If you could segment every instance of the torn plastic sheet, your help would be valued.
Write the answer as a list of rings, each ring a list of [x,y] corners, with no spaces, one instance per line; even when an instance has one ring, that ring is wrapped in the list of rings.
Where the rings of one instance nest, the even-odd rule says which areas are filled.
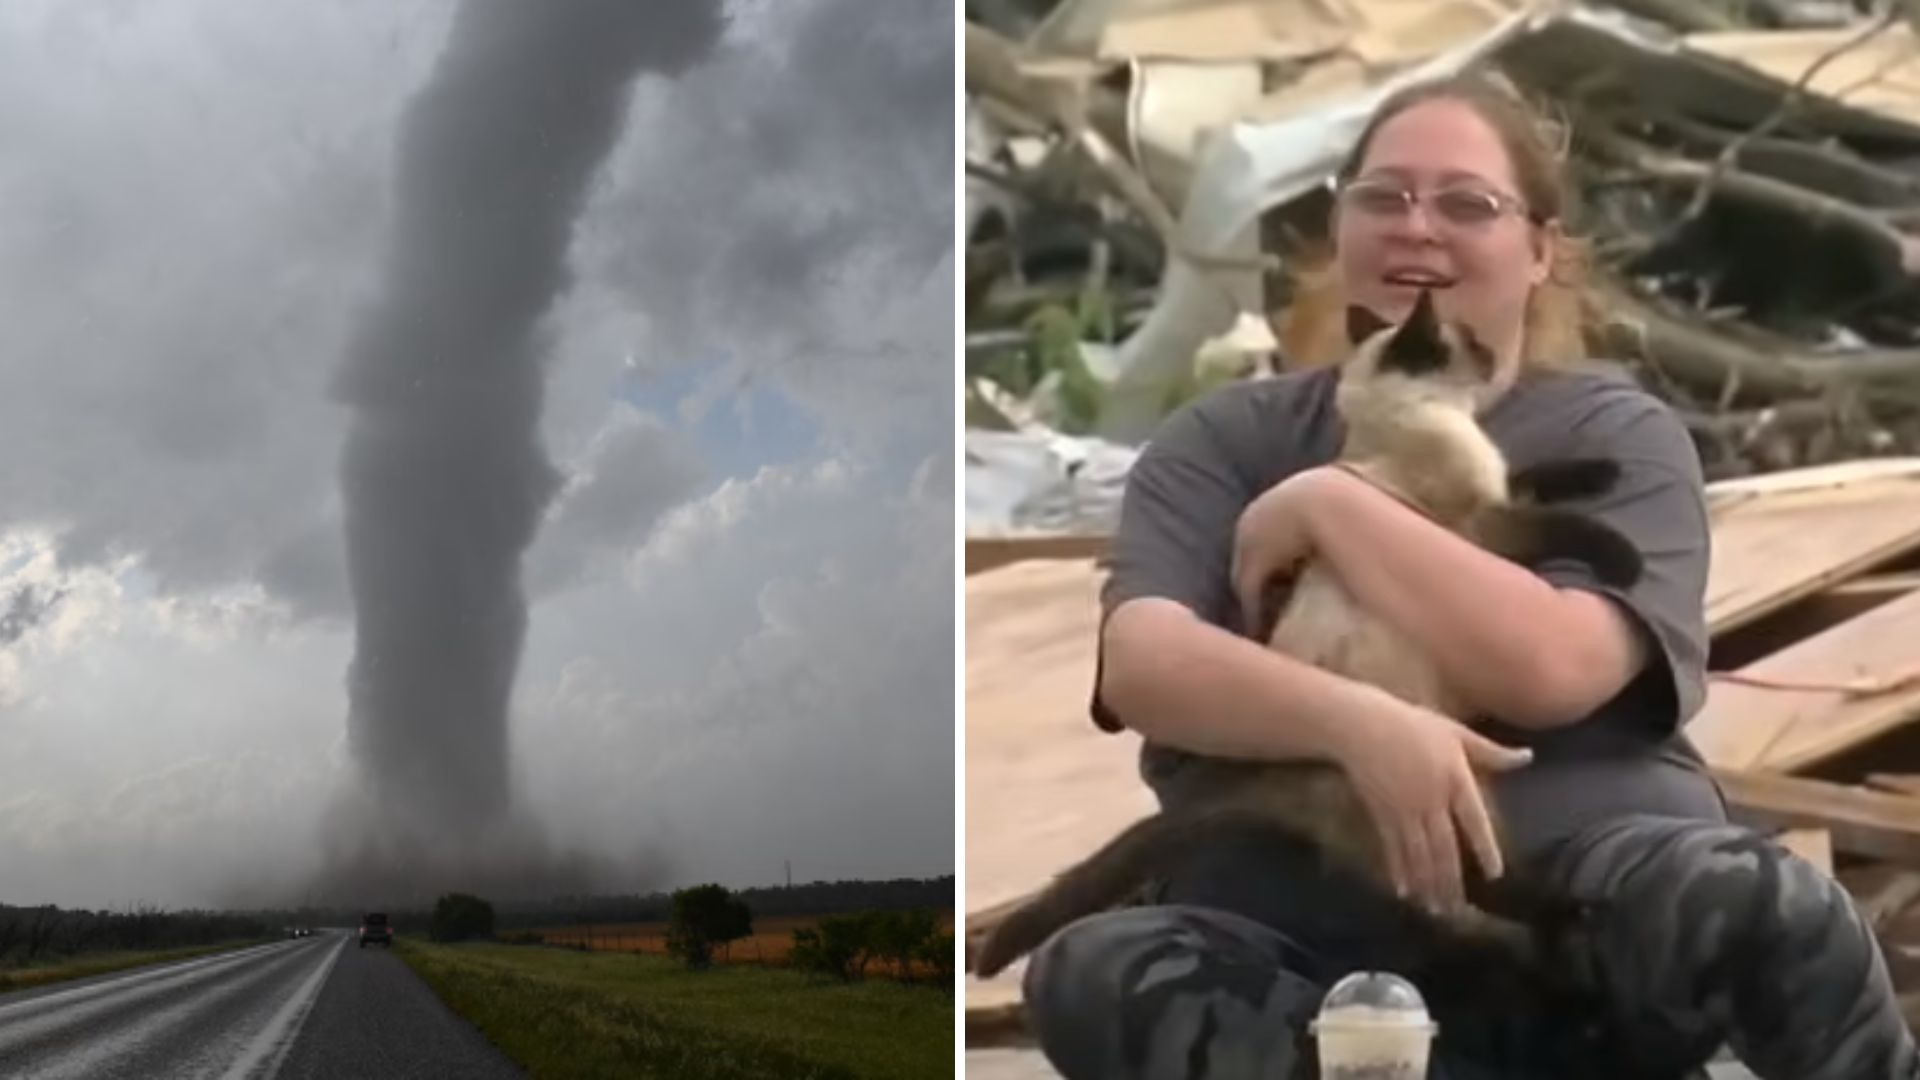
[[[1138,450],[1092,438],[1073,437],[1043,430],[1007,432],[972,429],[967,431],[965,451],[966,534],[970,536],[999,536],[1031,533],[1109,535],[1117,528],[1122,490]]]

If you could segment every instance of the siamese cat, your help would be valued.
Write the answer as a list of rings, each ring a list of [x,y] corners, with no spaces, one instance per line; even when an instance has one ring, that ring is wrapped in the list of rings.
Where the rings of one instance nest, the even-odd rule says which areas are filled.
[[[1441,320],[1424,291],[1410,315],[1396,326],[1361,308],[1349,308],[1349,335],[1355,350],[1343,365],[1334,403],[1346,429],[1338,462],[1450,530],[1523,566],[1553,559],[1580,559],[1608,584],[1629,587],[1642,572],[1641,556],[1628,538],[1595,519],[1548,505],[1556,501],[1604,492],[1618,480],[1617,463],[1603,459],[1575,459],[1513,472],[1476,417],[1498,391],[1495,357],[1465,326]],[[986,933],[971,966],[978,977],[989,978],[1072,921],[1123,902],[1174,864],[1197,837],[1234,829],[1306,844],[1328,869],[1342,868],[1392,895],[1389,865],[1371,814],[1341,768],[1328,762],[1263,762],[1192,802],[1137,821],[1090,857],[1070,868]],[[1262,637],[1272,648],[1464,722],[1473,721],[1470,707],[1445,685],[1431,660],[1401,634],[1360,607],[1326,567],[1311,562],[1297,577],[1277,612],[1261,613]],[[1409,919],[1426,922],[1436,967],[1449,963],[1475,975],[1505,964],[1517,987],[1541,972],[1541,936],[1574,917],[1571,910],[1532,893],[1509,872],[1497,885],[1475,876],[1473,856],[1463,851],[1469,905],[1432,915],[1405,904]],[[1485,778],[1476,776],[1503,850],[1507,840]]]

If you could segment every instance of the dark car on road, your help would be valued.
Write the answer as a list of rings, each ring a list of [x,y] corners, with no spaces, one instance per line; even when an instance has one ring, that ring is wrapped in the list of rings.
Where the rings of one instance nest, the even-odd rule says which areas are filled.
[[[359,930],[358,945],[363,948],[370,943],[376,943],[391,947],[393,941],[393,933],[387,915],[383,913],[368,913],[364,917]]]

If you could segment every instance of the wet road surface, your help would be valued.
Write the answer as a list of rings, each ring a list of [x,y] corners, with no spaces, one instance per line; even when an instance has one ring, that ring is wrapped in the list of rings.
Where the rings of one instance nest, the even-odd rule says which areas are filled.
[[[524,1074],[432,993],[399,959],[380,947],[359,949],[351,933],[332,931],[215,956],[0,995],[0,1076],[36,1080],[267,1080],[315,1080],[351,1077],[373,1080],[524,1080]]]

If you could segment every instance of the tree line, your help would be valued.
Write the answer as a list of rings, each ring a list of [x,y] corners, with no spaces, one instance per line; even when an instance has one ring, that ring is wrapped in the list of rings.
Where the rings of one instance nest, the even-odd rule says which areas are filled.
[[[923,907],[897,910],[872,910],[823,917],[812,927],[795,929],[790,963],[797,969],[847,982],[860,980],[874,964],[890,965],[899,981],[912,983],[916,965],[932,969],[935,983],[952,986],[954,935],[940,929],[934,911]],[[710,966],[714,950],[752,935],[753,912],[744,894],[735,894],[717,884],[705,884],[673,893],[667,940],[668,951],[694,969]]]
[[[101,951],[155,951],[269,937],[272,933],[267,921],[252,915],[191,910],[171,912],[149,905],[138,905],[125,911],[62,909],[53,905],[22,907],[0,905],[0,966],[22,966],[48,959]]]
[[[863,910],[950,910],[955,906],[956,880],[952,874],[936,878],[816,882],[785,886],[751,887],[734,892],[758,916],[811,916]],[[675,892],[658,892],[643,895],[564,897],[537,903],[509,902],[496,905],[502,927],[530,927],[592,923],[621,923],[670,921]]]

